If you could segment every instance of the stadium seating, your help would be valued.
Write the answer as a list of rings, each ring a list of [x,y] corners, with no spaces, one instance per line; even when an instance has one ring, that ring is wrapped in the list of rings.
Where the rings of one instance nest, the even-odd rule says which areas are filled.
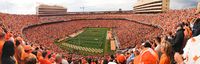
[[[20,15],[10,14],[0,13],[0,18],[2,19],[0,23],[2,24],[1,27],[5,27],[6,30],[14,35],[14,37],[20,36],[21,37],[27,42],[34,45],[35,46],[41,46],[46,48],[47,49],[57,53],[61,53],[67,56],[71,56],[67,53],[67,51],[60,49],[56,44],[55,46],[54,41],[58,39],[63,38],[86,27],[104,27],[113,28],[116,33],[116,35],[118,38],[120,45],[120,49],[124,49],[131,48],[135,47],[138,43],[140,43],[144,40],[150,40],[157,36],[161,35],[160,33],[166,34],[167,32],[172,31],[174,34],[176,30],[176,26],[180,23],[192,17],[200,17],[199,15],[194,15],[196,9],[186,9],[182,10],[171,10],[165,13],[151,14],[99,14],[101,15],[95,14],[89,14],[75,15],[57,16],[39,17],[35,15]],[[81,55],[79,55],[71,54],[72,57],[81,57]],[[102,58],[97,55],[92,58]]]

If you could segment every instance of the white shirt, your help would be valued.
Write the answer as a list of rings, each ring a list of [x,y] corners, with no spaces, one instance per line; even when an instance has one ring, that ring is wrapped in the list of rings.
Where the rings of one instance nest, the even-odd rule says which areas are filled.
[[[107,63],[110,64],[116,64],[118,63],[112,62]]]
[[[184,50],[183,57],[187,59],[184,61],[186,64],[200,64],[200,35],[197,36],[192,38],[190,38],[187,42],[185,48],[182,50]],[[194,58],[195,56],[198,57],[199,57],[195,62]]]
[[[69,64],[67,60],[63,59],[62,60],[62,64]]]

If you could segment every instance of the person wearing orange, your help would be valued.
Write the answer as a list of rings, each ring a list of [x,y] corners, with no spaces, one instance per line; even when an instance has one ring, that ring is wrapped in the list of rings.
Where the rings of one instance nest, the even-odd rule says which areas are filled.
[[[49,55],[46,51],[42,53],[39,53],[38,55],[38,59],[40,64],[52,64],[48,58],[48,54]],[[41,58],[41,56],[42,56],[42,57]]]
[[[0,64],[1,64],[2,51],[5,40],[5,39],[4,36],[5,38],[5,33],[1,27],[0,29]]]
[[[24,60],[23,62],[23,55],[25,52],[23,46],[21,44],[20,39],[19,41],[18,36],[15,41],[15,57],[18,62],[18,64],[23,64]]]
[[[116,58],[118,63],[123,64],[127,63],[126,62],[126,58],[124,54],[120,54],[116,56],[118,57]]]
[[[140,63],[139,60],[140,62],[140,57],[138,56],[137,55],[134,59],[133,63],[136,64],[140,64]]]
[[[133,51],[134,51],[134,56],[135,56],[132,62],[134,64],[139,64],[139,56],[140,52],[138,51],[137,47],[137,45]]]
[[[133,61],[136,62],[136,64],[157,64],[159,59],[158,54],[152,49],[151,48],[151,44],[147,41],[148,42],[143,43],[141,47],[142,49],[141,53],[140,54],[136,59],[136,60]]]
[[[44,59],[43,58],[42,53],[43,52],[39,51],[37,53],[37,58],[40,63],[40,60]]]
[[[11,32],[7,32],[5,36],[5,40],[8,41],[9,40],[14,41],[13,34]]]
[[[172,48],[171,44],[167,41],[166,40],[162,42],[161,45],[161,51],[162,53],[159,64],[170,64],[171,63],[170,58],[172,50]]]
[[[37,57],[33,54],[32,53],[32,47],[29,45],[25,45],[24,47],[24,51],[22,51],[21,56],[21,64],[25,64],[24,63],[27,57],[28,58],[35,58]],[[22,47],[22,49],[23,49],[23,48]]]
[[[29,45],[27,45],[23,48],[25,48],[25,54],[26,52],[25,56],[26,55],[25,57],[31,57],[36,58],[36,57],[33,53],[32,55],[32,50],[33,50],[31,46]]]
[[[16,41],[17,39],[20,43],[20,46],[21,44],[24,48],[25,44],[23,38],[19,37],[15,38]]]
[[[87,60],[86,62],[85,58],[82,58],[81,61],[82,63],[80,64],[87,64]]]
[[[49,60],[45,59],[41,59],[40,62],[40,64],[52,64]]]

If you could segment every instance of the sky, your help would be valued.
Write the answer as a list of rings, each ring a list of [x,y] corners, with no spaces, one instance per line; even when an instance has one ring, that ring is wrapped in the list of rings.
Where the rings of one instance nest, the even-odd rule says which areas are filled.
[[[36,12],[36,8],[39,4],[56,5],[62,6],[67,8],[69,12],[79,12],[83,11],[82,7],[84,7],[84,11],[111,11],[118,10],[120,7],[123,10],[132,10],[133,8],[134,3],[138,2],[136,1],[138,0],[0,0],[0,12],[6,13],[17,14],[35,14]],[[196,7],[198,1],[199,3],[200,1],[200,0],[170,0],[170,8],[173,9],[177,9],[192,8]]]

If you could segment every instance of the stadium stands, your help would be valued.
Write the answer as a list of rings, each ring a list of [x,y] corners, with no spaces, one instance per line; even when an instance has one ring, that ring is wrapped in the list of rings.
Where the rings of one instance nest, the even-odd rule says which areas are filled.
[[[0,30],[0,37],[4,39],[4,31],[8,34],[5,35],[7,40],[14,41],[15,45],[19,41],[18,45],[16,49],[20,49],[24,55],[26,56],[19,60],[16,56],[18,63],[20,60],[24,60],[28,62],[29,60],[34,61],[30,59],[36,56],[39,61],[36,63],[42,63],[44,62],[49,64],[58,62],[59,55],[56,54],[62,54],[69,59],[62,58],[66,60],[70,63],[73,62],[74,64],[81,63],[100,63],[113,62],[113,60],[117,60],[115,62],[121,63],[123,64],[130,59],[132,63],[141,63],[136,61],[131,60],[132,54],[134,54],[135,59],[133,60],[142,60],[141,62],[150,62],[146,60],[145,59],[150,59],[153,61],[159,57],[162,59],[165,58],[169,59],[167,61],[173,62],[175,60],[178,64],[184,61],[177,61],[182,58],[180,54],[178,54],[182,52],[177,50],[179,53],[175,53],[174,52],[175,56],[174,60],[170,60],[172,56],[168,52],[172,44],[166,44],[168,39],[173,38],[178,39],[179,35],[175,33],[177,28],[180,30],[181,29],[186,29],[190,24],[191,18],[195,18],[200,17],[198,14],[194,15],[196,9],[186,9],[182,10],[171,10],[165,13],[153,14],[99,14],[101,15],[95,14],[90,14],[59,16],[39,17],[35,15],[20,15],[8,14],[0,13],[0,17],[2,20],[2,25],[6,30]],[[120,45],[120,49],[124,50],[125,49],[129,49],[122,54],[120,52],[113,56],[114,55],[105,54],[105,56],[96,55],[94,56],[84,56],[76,54],[71,54],[66,51],[61,49],[53,43],[57,39],[62,38],[77,31],[85,27],[103,27],[114,28],[113,30],[115,31],[119,41]],[[164,53],[160,56],[156,56],[155,52],[149,52],[161,45],[161,53]],[[189,38],[189,42],[194,42],[198,41],[199,35],[193,38],[189,37],[184,39],[186,42]],[[162,43],[155,45],[154,38],[160,35]],[[175,37],[165,35],[170,31],[174,34],[176,34]],[[189,51],[190,47],[186,43],[187,50],[183,51]],[[10,41],[6,41],[10,43],[4,45],[12,45]],[[3,47],[3,50],[8,50]],[[30,54],[31,51],[34,55]],[[152,57],[156,57],[153,60]],[[143,59],[141,57],[146,57]],[[160,61],[161,63],[165,61]],[[193,43],[192,45],[196,46]],[[183,49],[180,45],[181,49]],[[4,55],[5,53],[1,54]],[[183,27],[179,28],[178,27]]]

